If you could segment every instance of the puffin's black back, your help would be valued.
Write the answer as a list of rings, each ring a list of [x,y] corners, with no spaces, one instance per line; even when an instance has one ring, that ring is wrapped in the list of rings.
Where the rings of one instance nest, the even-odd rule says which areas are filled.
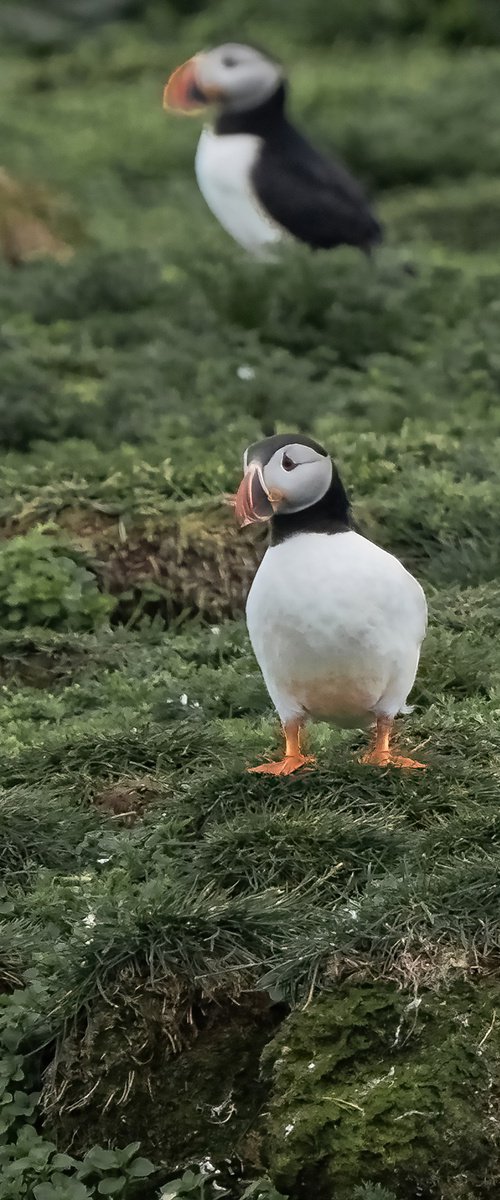
[[[286,87],[282,84],[264,104],[248,112],[224,113],[219,116],[215,128],[218,135],[241,133],[254,134],[262,139],[262,147],[252,172],[252,182],[259,200],[272,218],[296,238],[315,248],[329,249],[343,244],[355,246],[367,252],[382,239],[382,231],[357,183],[340,163],[328,159],[316,150],[289,122],[284,112]]]

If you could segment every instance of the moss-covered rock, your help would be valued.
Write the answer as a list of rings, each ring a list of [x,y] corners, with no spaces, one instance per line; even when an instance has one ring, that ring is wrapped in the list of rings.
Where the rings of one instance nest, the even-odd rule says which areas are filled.
[[[290,1018],[264,1053],[264,1065],[274,1081],[264,1150],[274,1179],[295,1197],[350,1200],[354,1187],[367,1178],[393,1189],[406,1200],[418,1197],[453,1199],[498,1196],[499,1175],[498,1166],[499,1134],[495,1114],[498,1106],[500,1037],[494,1018],[500,1002],[500,988],[497,982],[474,987],[462,983],[446,994],[407,995],[390,984],[346,984]]]
[[[253,1165],[257,1164],[259,1139],[255,1127],[267,1086],[259,1077],[259,1060],[262,1049],[274,1032],[284,1010],[270,1003],[265,993],[219,994],[204,998],[175,979],[156,986],[128,976],[110,999],[95,1006],[82,1038],[82,1028],[69,1034],[47,1079],[45,1094],[46,1128],[62,1142],[83,1150],[92,1142],[116,1145],[139,1139],[144,1150],[172,1170],[210,1155],[215,1162],[237,1153]]]
[[[217,1165],[237,1154],[246,1173],[267,1168],[278,1189],[295,1200],[352,1200],[370,1179],[376,1195],[386,1189],[400,1200],[493,1200],[498,1195],[500,1138],[496,1118],[500,1088],[500,1035],[496,1026],[500,987],[498,981],[458,982],[446,993],[401,991],[390,982],[345,983],[292,1015],[257,992],[216,993],[204,997],[178,979],[154,984],[127,972],[109,997],[95,1004],[85,1026],[69,1032],[47,1077],[45,1103],[47,1135],[80,1151],[93,1141],[114,1145],[140,1138],[146,1151],[172,1171],[209,1156]]]

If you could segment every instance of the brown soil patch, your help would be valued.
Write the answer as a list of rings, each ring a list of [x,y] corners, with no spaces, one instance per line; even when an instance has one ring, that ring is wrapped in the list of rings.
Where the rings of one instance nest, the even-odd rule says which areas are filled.
[[[73,254],[73,248],[55,233],[51,227],[57,215],[57,203],[43,186],[22,184],[11,176],[5,169],[0,167],[0,248],[6,261],[14,267],[40,257],[49,256],[60,262],[66,262]]]
[[[118,521],[86,511],[67,510],[59,516],[59,522],[94,560],[95,569],[106,591],[123,599],[119,618],[124,619],[139,603],[147,614],[160,611],[167,621],[182,612],[196,614],[214,622],[241,614],[254,575],[265,548],[265,533],[242,533],[235,528],[233,514],[223,507],[219,509],[163,517],[154,526],[150,523],[128,527],[124,536]]]
[[[157,798],[159,794],[158,789],[152,780],[147,778],[123,779],[103,789],[94,796],[94,804],[106,812],[119,819],[125,824],[132,824],[143,815],[149,804]]]

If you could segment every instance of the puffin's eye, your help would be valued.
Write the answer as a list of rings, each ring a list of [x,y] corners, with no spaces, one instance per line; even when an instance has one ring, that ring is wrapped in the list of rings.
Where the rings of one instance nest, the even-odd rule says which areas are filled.
[[[225,56],[222,61],[223,65],[228,68],[232,68],[237,66],[237,60],[229,56]]]
[[[298,464],[293,461],[285,452],[282,459],[282,465],[283,469],[287,471],[291,471],[296,468]]]

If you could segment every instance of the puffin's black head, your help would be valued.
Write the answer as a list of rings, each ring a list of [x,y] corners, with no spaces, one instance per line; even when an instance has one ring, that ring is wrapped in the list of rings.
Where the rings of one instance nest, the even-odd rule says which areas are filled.
[[[292,433],[269,437],[248,447],[243,457],[244,476],[235,499],[236,519],[241,526],[255,522],[263,522],[273,519],[273,540],[278,541],[292,533],[304,530],[332,532],[351,527],[349,502],[336,468],[326,450],[314,440]]]
[[[283,80],[283,74],[280,65],[261,51],[248,45],[237,43],[228,43],[214,49],[199,53],[185,63],[172,74],[164,90],[163,102],[165,108],[187,113],[198,111],[213,103],[224,112],[244,112],[263,105],[279,88]]]

